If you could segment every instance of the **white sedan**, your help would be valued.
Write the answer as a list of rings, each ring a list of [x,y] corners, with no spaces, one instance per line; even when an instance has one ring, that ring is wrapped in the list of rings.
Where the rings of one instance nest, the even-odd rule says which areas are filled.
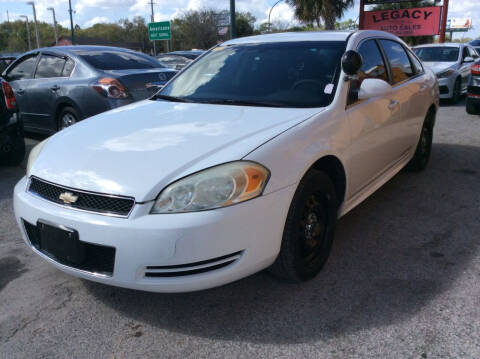
[[[228,283],[266,268],[288,281],[302,281],[315,277],[327,260],[333,239],[336,219],[354,208],[404,167],[418,171],[426,167],[429,158],[439,97],[436,76],[424,67],[407,45],[391,34],[374,31],[273,34],[236,39],[216,46],[174,78],[152,99],[122,107],[88,119],[62,131],[36,146],[30,153],[26,175],[16,186],[14,194],[15,215],[25,241],[37,255],[69,274],[111,285],[157,292],[195,291]]]

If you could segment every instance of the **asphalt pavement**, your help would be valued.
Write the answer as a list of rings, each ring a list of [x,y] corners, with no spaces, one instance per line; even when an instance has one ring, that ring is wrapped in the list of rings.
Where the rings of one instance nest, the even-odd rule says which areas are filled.
[[[362,204],[340,220],[331,257],[322,273],[314,280],[301,284],[285,284],[263,272],[217,289],[185,294],[157,294],[110,287],[71,277],[57,270],[35,255],[23,242],[13,216],[12,196],[14,184],[24,175],[25,167],[0,168],[0,358],[471,358],[480,359],[480,116],[467,115],[463,102],[456,106],[443,104],[438,115],[431,161],[427,169],[419,174],[401,172]],[[28,139],[29,147],[37,141]]]

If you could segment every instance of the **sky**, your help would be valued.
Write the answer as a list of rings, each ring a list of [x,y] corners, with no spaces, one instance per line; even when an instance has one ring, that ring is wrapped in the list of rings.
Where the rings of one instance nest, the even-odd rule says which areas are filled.
[[[75,12],[74,17],[74,23],[84,28],[100,22],[115,22],[123,18],[132,18],[139,15],[144,17],[149,21],[150,17],[150,9],[149,0],[72,0],[72,6]],[[155,21],[169,20],[179,15],[186,10],[196,10],[204,8],[229,9],[229,0],[154,0]],[[479,0],[450,0],[449,17],[458,17],[462,18],[469,17],[473,18],[473,29],[466,33],[456,33],[454,39],[464,36],[473,38],[480,37],[480,11]],[[55,7],[57,22],[63,26],[69,28],[68,0],[35,0],[37,16],[40,21],[52,22],[52,13],[46,9],[49,7]],[[257,19],[257,25],[267,21],[270,8],[278,0],[236,0],[236,11],[250,11]],[[30,19],[33,18],[32,6],[28,5],[26,0],[0,0],[0,22],[7,21],[7,9],[11,20],[19,19],[18,15],[27,15]],[[296,24],[293,11],[285,2],[281,2],[272,10],[271,21],[292,25]],[[343,20],[350,19],[357,19],[359,10],[359,0],[355,0],[355,5],[345,13]]]

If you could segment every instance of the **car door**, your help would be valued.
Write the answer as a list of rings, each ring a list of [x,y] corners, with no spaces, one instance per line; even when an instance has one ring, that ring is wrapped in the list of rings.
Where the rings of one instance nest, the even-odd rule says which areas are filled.
[[[30,110],[28,104],[28,99],[30,95],[29,89],[38,58],[38,53],[29,54],[19,60],[8,69],[5,78],[10,84],[14,92],[21,119],[26,125],[30,120],[30,116],[29,118]]]
[[[57,127],[55,115],[58,94],[62,84],[67,78],[63,76],[63,72],[66,62],[66,58],[54,54],[42,53],[37,65],[33,80],[29,89],[30,95],[28,99],[28,104],[30,111],[30,121],[28,126],[37,130],[41,130],[49,132],[56,131]]]
[[[363,63],[358,75],[358,80],[351,80],[348,103],[346,110],[351,130],[351,143],[349,147],[349,166],[353,175],[350,176],[349,185],[353,196],[359,192],[382,173],[389,165],[397,154],[397,150],[391,145],[395,130],[392,126],[392,113],[399,109],[391,109],[391,95],[389,94],[365,100],[358,100],[357,93],[363,80],[367,78],[376,78],[389,82],[389,76],[386,61],[375,39],[369,39],[359,44],[357,50],[362,57]]]

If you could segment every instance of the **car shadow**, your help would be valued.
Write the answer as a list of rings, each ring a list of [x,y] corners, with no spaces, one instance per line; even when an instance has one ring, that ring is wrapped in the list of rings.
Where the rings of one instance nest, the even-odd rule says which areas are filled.
[[[440,106],[443,107],[453,107],[451,108],[460,107],[466,107],[466,95],[462,95],[458,102],[454,104],[450,100],[446,99],[440,99]]]
[[[366,201],[339,221],[336,238],[330,259],[321,274],[313,280],[300,284],[283,283],[264,272],[219,288],[186,294],[157,294],[111,287],[83,280],[84,285],[97,299],[129,318],[161,328],[189,335],[224,340],[240,340],[258,343],[302,343],[408,320],[441,293],[447,291],[459,277],[479,248],[478,226],[479,208],[478,187],[480,172],[480,147],[445,144],[435,144],[430,165],[424,172],[417,174],[403,172],[396,176]]]

